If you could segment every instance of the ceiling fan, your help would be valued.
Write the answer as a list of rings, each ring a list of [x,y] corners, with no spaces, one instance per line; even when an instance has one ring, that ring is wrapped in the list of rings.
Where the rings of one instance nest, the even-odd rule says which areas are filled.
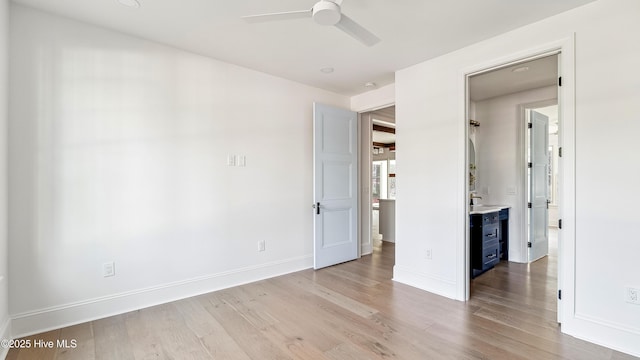
[[[378,37],[357,23],[347,16],[341,13],[341,6],[342,0],[320,0],[309,10],[305,10],[264,14],[241,17],[246,21],[250,23],[306,18],[312,18],[317,24],[327,26],[332,25],[336,27],[367,46],[373,46],[381,40]]]

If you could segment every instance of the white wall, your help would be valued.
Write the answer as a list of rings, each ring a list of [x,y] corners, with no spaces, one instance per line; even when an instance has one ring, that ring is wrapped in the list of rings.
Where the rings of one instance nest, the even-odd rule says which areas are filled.
[[[476,130],[477,193],[482,196],[481,204],[502,204],[510,206],[509,230],[509,260],[517,262],[528,262],[526,249],[523,238],[524,230],[523,214],[525,210],[522,206],[522,198],[526,191],[523,182],[522,172],[524,168],[522,150],[525,145],[521,142],[521,135],[523,123],[522,115],[520,106],[547,100],[556,100],[558,89],[554,86],[542,88],[507,95],[476,102],[476,119],[482,123]]]
[[[570,309],[563,316],[562,330],[575,336],[640,356],[640,307],[624,302],[625,285],[640,287],[637,256],[639,252],[637,205],[640,201],[636,183],[640,175],[636,154],[640,153],[640,143],[636,139],[640,126],[637,120],[637,101],[640,78],[629,73],[640,61],[640,42],[636,41],[640,28],[640,3],[636,0],[601,0],[590,4],[397,72],[396,87],[397,141],[402,150],[397,155],[398,180],[396,256],[395,279],[448,297],[462,299],[464,295],[464,254],[466,203],[464,191],[465,171],[465,127],[463,82],[465,70],[538,49],[575,37],[575,83],[571,74],[564,74],[567,86],[575,86],[575,98],[563,99],[575,112],[575,138],[566,139],[576,150],[566,158],[575,160],[575,187],[567,190],[569,198],[575,195],[575,214],[566,214],[563,234],[576,234],[566,246],[575,258],[575,266],[568,274],[575,270],[575,288],[563,288],[563,309]],[[426,260],[424,254],[426,248],[433,248],[433,260]],[[424,166],[412,166],[419,161]]]
[[[8,264],[7,229],[7,167],[6,163],[7,155],[7,138],[6,134],[8,109],[7,104],[8,93],[7,88],[8,83],[7,79],[8,75],[7,66],[8,60],[9,4],[8,0],[0,0],[0,339],[5,339],[10,338],[10,322],[8,310]],[[0,358],[4,358],[8,349],[0,348]]]
[[[350,101],[350,107],[352,111],[361,112],[369,111],[393,105],[395,102],[395,84],[391,84],[353,96]]]
[[[312,102],[316,101],[345,108],[350,106],[349,98],[97,27],[15,5],[11,7],[10,148],[10,308],[15,336],[154,304],[310,267],[312,263]],[[227,154],[246,155],[246,167],[227,167]],[[115,260],[116,277],[102,278],[102,263]],[[258,240],[266,240],[266,252],[258,252]]]

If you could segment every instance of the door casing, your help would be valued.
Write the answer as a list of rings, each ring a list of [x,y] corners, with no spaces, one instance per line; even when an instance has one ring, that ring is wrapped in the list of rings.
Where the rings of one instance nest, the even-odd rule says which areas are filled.
[[[469,263],[470,259],[469,204],[468,200],[469,184],[468,168],[469,164],[468,151],[469,93],[468,81],[471,76],[508,66],[559,53],[559,74],[563,79],[563,86],[558,89],[559,119],[559,143],[563,150],[563,156],[559,164],[558,198],[562,206],[559,207],[559,216],[563,221],[563,228],[559,234],[558,253],[558,287],[562,290],[562,300],[558,302],[558,321],[563,324],[562,332],[573,333],[576,325],[575,310],[575,152],[575,33],[569,36],[544,44],[460,70],[460,91],[461,109],[459,127],[465,138],[459,139],[462,159],[465,166],[460,168],[459,184],[460,188],[460,223],[464,224],[463,235],[457,247],[457,269],[462,269],[457,276],[457,299],[465,301],[469,299],[470,291]]]

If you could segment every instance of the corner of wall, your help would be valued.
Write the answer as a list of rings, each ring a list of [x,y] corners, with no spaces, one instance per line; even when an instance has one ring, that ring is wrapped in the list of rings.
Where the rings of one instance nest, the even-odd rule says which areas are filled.
[[[0,164],[0,218],[0,249],[3,257],[0,262],[0,340],[11,339],[11,319],[8,313],[8,291],[7,264],[8,260],[7,243],[7,172],[6,168],[7,148],[8,95],[8,46],[9,0],[0,0],[0,24],[2,24],[0,31],[0,124]],[[4,359],[8,353],[8,349],[0,345],[0,358]]]
[[[9,340],[13,338],[11,335],[11,318],[7,317],[4,322],[0,325],[0,341]],[[5,359],[8,353],[9,349],[8,347],[0,346],[0,359]]]

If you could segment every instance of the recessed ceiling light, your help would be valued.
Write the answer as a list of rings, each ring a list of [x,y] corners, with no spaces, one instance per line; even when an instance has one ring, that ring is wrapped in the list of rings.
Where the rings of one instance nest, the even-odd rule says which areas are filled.
[[[321,71],[321,72],[326,74],[334,72],[334,68],[330,67],[326,67],[319,70]]]
[[[515,68],[511,71],[515,73],[520,72],[524,72],[529,70],[529,67],[527,66],[523,66]]]
[[[373,82],[368,82],[364,84],[364,87],[370,89],[376,88],[377,86],[377,84]]]
[[[134,8],[138,8],[140,7],[140,3],[136,0],[117,0],[118,3],[125,6]]]

